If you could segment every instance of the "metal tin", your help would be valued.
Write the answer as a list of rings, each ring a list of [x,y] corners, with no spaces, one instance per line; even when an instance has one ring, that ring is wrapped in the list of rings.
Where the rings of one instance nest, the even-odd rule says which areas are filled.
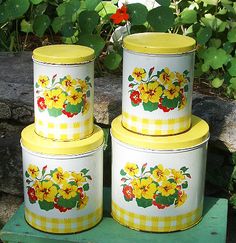
[[[94,91],[94,50],[85,46],[73,45],[51,45],[37,48],[33,51],[34,71],[34,99],[35,121],[35,131],[38,135],[55,140],[66,141],[81,139],[88,137],[93,131],[93,113]]]
[[[88,138],[74,142],[64,142],[54,141],[38,136],[34,131],[34,125],[30,125],[23,130],[21,139],[23,158],[24,188],[25,214],[26,221],[33,227],[39,230],[52,233],[72,233],[86,230],[96,225],[102,218],[103,194],[102,196],[103,186],[103,130],[95,125],[93,134]]]
[[[124,50],[123,63],[123,79],[122,102],[122,123],[127,129],[141,134],[152,135],[171,135],[180,133],[189,129],[191,124],[192,87],[193,83],[194,57],[195,40],[189,37],[176,34],[164,33],[142,33],[130,35],[124,38],[123,45]]]
[[[209,129],[207,123],[198,117],[192,116],[192,126],[188,132],[176,135],[170,136],[157,137],[137,134],[127,130],[121,125],[121,115],[112,122],[111,135],[112,133],[112,215],[114,219],[123,225],[136,230],[155,232],[168,232],[182,230],[189,228],[198,223],[202,216],[203,205],[207,145],[209,134]]]

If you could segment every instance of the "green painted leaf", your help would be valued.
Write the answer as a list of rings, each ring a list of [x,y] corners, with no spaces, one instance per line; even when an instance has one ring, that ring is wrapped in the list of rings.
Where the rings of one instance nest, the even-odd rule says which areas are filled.
[[[130,75],[129,75],[128,80],[129,81],[131,82],[135,79]]]
[[[76,196],[69,199],[64,199],[63,197],[59,197],[57,204],[62,207],[68,208],[72,208],[75,207],[79,199],[79,196],[77,192]]]
[[[125,176],[127,173],[122,169],[121,168],[120,175]]]
[[[191,24],[197,22],[197,12],[195,10],[185,9],[184,10],[181,14],[181,23],[184,24]]]
[[[166,98],[168,97],[164,97],[162,101],[162,106],[164,106],[168,108],[175,108],[177,107],[180,100],[180,96],[176,97],[178,98],[171,99],[173,100]]]
[[[92,180],[92,177],[90,175],[86,175],[85,177],[90,180]]]
[[[182,185],[183,190],[184,189],[188,188],[188,182],[186,180]]]
[[[202,27],[197,33],[197,42],[201,45],[205,44],[211,37],[212,35],[212,29],[209,27]]]
[[[140,104],[136,104],[131,101],[131,105],[134,107],[140,106],[138,105]]]
[[[174,192],[176,193],[172,195],[167,196],[169,197],[163,196],[160,194],[157,195],[155,199],[156,203],[159,204],[165,205],[168,206],[174,204],[175,199],[176,200],[178,193]]]
[[[25,172],[25,177],[28,178],[31,176],[29,174],[26,170]]]
[[[37,16],[34,21],[33,25],[33,29],[35,34],[40,37],[42,37],[47,29],[50,25],[50,18],[46,15],[42,14],[44,15]]]
[[[148,207],[152,206],[152,199],[146,199],[142,197],[140,199],[136,198],[136,201],[139,207],[147,208]]]
[[[89,189],[89,184],[87,183],[83,185],[83,187],[84,191],[88,191]]]
[[[236,76],[236,57],[234,57],[234,59],[233,57],[229,63],[228,62],[227,69],[228,73],[232,76]]]
[[[29,0],[35,5],[36,5],[44,1],[42,0]]]
[[[142,165],[141,172],[142,174],[144,172],[147,166],[147,163],[146,163]]]
[[[103,49],[105,45],[105,41],[98,35],[92,34],[91,35],[87,34],[81,34],[79,37],[78,43],[82,45],[84,45],[90,47],[95,50],[96,57],[98,57]]]
[[[114,70],[118,68],[119,67],[122,60],[122,57],[118,54],[113,52],[111,53],[110,53],[105,57],[104,62],[105,67],[106,67],[110,70]]]
[[[224,79],[216,78],[214,78],[211,83],[214,88],[217,88],[221,87],[224,81]]]
[[[47,202],[46,200],[40,201],[39,199],[38,203],[39,201],[39,205],[42,210],[44,210],[48,211],[53,209],[54,207],[54,203],[52,202]]]
[[[162,6],[169,6],[171,2],[170,0],[154,0]]]
[[[66,105],[66,109],[65,107],[66,112],[75,113],[79,113],[81,110],[82,106],[82,102],[76,105],[73,105],[69,103]]]
[[[99,21],[99,16],[97,12],[95,11],[86,11],[88,10],[81,12],[79,16],[79,25],[81,32],[83,32],[85,34],[91,34],[93,32]]]
[[[62,115],[62,109],[50,108],[52,109],[48,109],[48,112],[50,116],[57,117],[61,115]]]
[[[22,16],[26,13],[29,8],[30,5],[29,0],[7,0],[6,3],[6,8],[8,8],[8,12],[9,16],[8,17],[12,20]]]
[[[147,19],[148,22],[154,30],[160,32],[164,32],[166,31],[173,26],[174,22],[174,16],[173,11],[169,8],[165,6],[161,6],[153,9],[148,12]]]
[[[184,92],[188,92],[188,85],[185,85],[184,88]]]
[[[154,167],[150,167],[150,172],[152,173],[155,169],[159,168],[156,166]]]
[[[184,166],[185,167],[181,167],[180,169],[182,172],[186,172],[188,169],[188,168]]]
[[[90,10],[94,10],[97,6],[102,0],[85,0],[86,8],[86,9]]]
[[[235,43],[236,41],[236,27],[234,28],[232,28],[227,34],[227,39],[228,39],[230,43]]]
[[[85,176],[89,171],[89,170],[85,168],[81,170],[81,174],[82,172]]]
[[[67,184],[71,184],[69,185],[74,186],[72,185],[77,186],[77,183],[75,181],[71,181]]]
[[[26,33],[33,32],[32,24],[28,22],[24,19],[21,21],[20,27],[21,25],[21,31]]]
[[[61,32],[64,37],[71,37],[75,34],[76,30],[74,27],[74,24],[72,23],[66,23],[62,25],[61,28]]]
[[[89,97],[90,97],[90,93],[91,94],[89,89],[86,93],[86,96]]]
[[[149,101],[147,103],[143,102],[142,104],[145,111],[150,111],[151,112],[158,109],[158,103],[153,103]]]
[[[140,25],[145,23],[146,21],[148,11],[145,5],[138,3],[132,3],[134,4],[129,4],[127,5],[128,11],[127,11],[129,15],[129,21],[130,21],[132,25]]]

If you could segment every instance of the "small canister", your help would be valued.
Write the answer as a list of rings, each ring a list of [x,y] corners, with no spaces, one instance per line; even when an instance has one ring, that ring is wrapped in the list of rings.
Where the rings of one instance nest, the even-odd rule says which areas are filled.
[[[164,33],[141,33],[127,36],[123,41],[124,54],[123,59],[123,79],[122,102],[122,123],[127,129],[141,134],[152,135],[171,135],[183,132],[190,128],[191,121],[192,88],[193,82],[194,60],[195,40],[189,37],[176,34]]]
[[[86,230],[96,225],[102,218],[103,194],[103,130],[97,126],[94,126],[94,131],[90,137],[82,140],[67,142],[53,141],[37,135],[34,131],[34,125],[30,125],[23,130],[21,140],[23,155],[24,189],[25,213],[25,219],[31,226],[39,230],[52,233],[72,233]]]
[[[112,136],[112,217],[121,224],[130,228],[137,230],[153,232],[168,232],[182,230],[189,228],[198,223],[202,216],[203,205],[207,144],[209,136],[209,129],[207,123],[196,116],[192,116],[192,126],[188,132],[176,135],[157,137],[137,134],[124,128],[121,123],[121,115],[112,122],[111,132]]]
[[[76,45],[51,45],[37,48],[33,51],[34,71],[34,99],[35,121],[35,131],[38,135],[55,140],[66,141],[81,139],[88,137],[93,131],[93,113],[94,91],[94,50],[88,47]]]

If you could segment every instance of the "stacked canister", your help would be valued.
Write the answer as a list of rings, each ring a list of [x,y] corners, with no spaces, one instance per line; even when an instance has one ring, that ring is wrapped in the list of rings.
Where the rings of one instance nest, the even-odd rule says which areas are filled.
[[[33,227],[40,230],[53,233],[70,233],[77,232],[91,228],[101,220],[102,214],[103,150],[103,130],[93,123],[94,81],[94,49],[77,45],[52,45],[35,49],[33,53],[34,69],[34,101],[35,123],[25,128],[22,133],[21,141],[23,154],[24,187],[25,209],[25,219]]]
[[[202,216],[207,145],[209,134],[209,129],[207,123],[198,117],[191,115],[194,60],[195,42],[192,38],[176,34],[160,33],[144,33],[130,35],[124,38],[123,45],[124,50],[123,65],[122,115],[113,120],[111,128],[112,142],[112,217],[121,224],[133,229],[154,232],[167,232],[187,229],[199,222]]]

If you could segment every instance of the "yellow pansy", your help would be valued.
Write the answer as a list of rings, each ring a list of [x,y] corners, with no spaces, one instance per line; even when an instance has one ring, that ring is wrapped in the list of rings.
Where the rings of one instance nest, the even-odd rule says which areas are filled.
[[[58,192],[56,186],[55,187],[51,181],[44,181],[40,183],[38,189],[36,189],[36,195],[38,199],[39,200],[41,201],[46,200],[48,202],[54,202],[55,197]]]
[[[79,204],[78,209],[82,209],[87,205],[89,197],[87,195],[83,195],[85,196],[80,200]]]
[[[176,205],[174,206],[176,207],[180,207],[181,206],[186,202],[187,198],[187,195],[183,190],[182,194],[179,195],[177,201]]]
[[[141,93],[141,96],[140,96],[143,101],[143,102],[147,103],[149,101],[153,103],[157,103],[159,101],[160,97],[162,94],[162,89],[159,85],[158,82],[151,82],[153,83],[143,84]]]
[[[86,114],[89,110],[90,108],[90,104],[87,100],[84,102],[83,111],[82,109],[82,114]]]
[[[146,75],[146,73],[144,69],[142,68],[135,68],[132,73],[132,75],[136,80],[140,82],[141,80],[145,79]]]
[[[46,105],[48,109],[54,108],[58,109],[62,109],[65,101],[66,100],[66,96],[62,89],[58,88],[44,92],[45,102]]]
[[[164,168],[163,165],[159,164],[156,169],[152,171],[152,174],[155,180],[155,181],[160,182],[166,180],[166,176],[167,176],[170,174],[169,170]]]
[[[78,82],[79,85],[82,91],[82,92],[86,92],[88,89],[88,85],[87,85],[85,80],[83,80],[79,79]]]
[[[178,72],[176,72],[176,78],[178,82],[180,87],[183,87],[187,82],[187,81],[184,76],[184,75]]]
[[[176,183],[171,182],[167,181],[163,181],[162,184],[163,185],[158,186],[157,189],[162,195],[162,196],[166,196],[173,195],[175,193],[176,185],[177,187]]]
[[[153,199],[153,196],[157,189],[156,185],[150,177],[146,178],[145,178],[138,180],[133,181],[133,184],[132,184],[134,188],[133,190],[133,194],[134,194],[136,198],[140,199],[142,197],[146,199]]]
[[[130,162],[126,163],[124,170],[127,174],[133,177],[134,176],[139,172],[138,166],[136,164],[132,163],[128,163]]]
[[[86,182],[86,177],[84,177],[84,174],[80,172],[78,173],[72,172],[71,174],[75,182],[76,182],[79,188],[80,185],[81,187],[83,183]]]
[[[172,81],[175,77],[175,74],[169,70],[170,69],[166,67],[165,69],[164,67],[164,72],[161,73],[159,77],[160,82],[164,85],[168,85],[172,83]]]
[[[179,96],[180,88],[179,86],[176,86],[172,84],[171,84],[167,87],[169,88],[164,91],[164,95],[169,99],[170,99],[170,100],[178,97]]]
[[[38,85],[39,85],[43,88],[47,87],[47,86],[49,83],[49,78],[46,76],[40,75],[38,79]]]
[[[174,169],[171,170],[172,176],[170,176],[174,179],[177,184],[179,184],[185,179],[185,175],[183,175],[181,171],[178,171]]]
[[[58,190],[59,194],[65,199],[69,199],[76,196],[77,194],[77,186],[69,184],[65,184],[67,183],[63,184],[62,188]]]
[[[66,182],[70,175],[68,172],[64,172],[62,168],[60,167],[58,167],[56,172],[54,172],[52,176],[54,180],[57,184],[62,184],[66,183]]]
[[[32,178],[36,178],[38,176],[39,172],[39,168],[37,166],[30,164],[27,171],[28,173],[31,177]]]
[[[81,103],[83,94],[81,93],[83,92],[79,92],[75,90],[71,90],[69,96],[67,98],[68,102],[72,105],[76,105],[80,103]]]
[[[72,89],[74,89],[74,88],[76,84],[76,80],[72,79],[73,78],[69,75],[68,74],[65,78],[64,80],[63,78],[62,85],[67,91],[68,91]]]

